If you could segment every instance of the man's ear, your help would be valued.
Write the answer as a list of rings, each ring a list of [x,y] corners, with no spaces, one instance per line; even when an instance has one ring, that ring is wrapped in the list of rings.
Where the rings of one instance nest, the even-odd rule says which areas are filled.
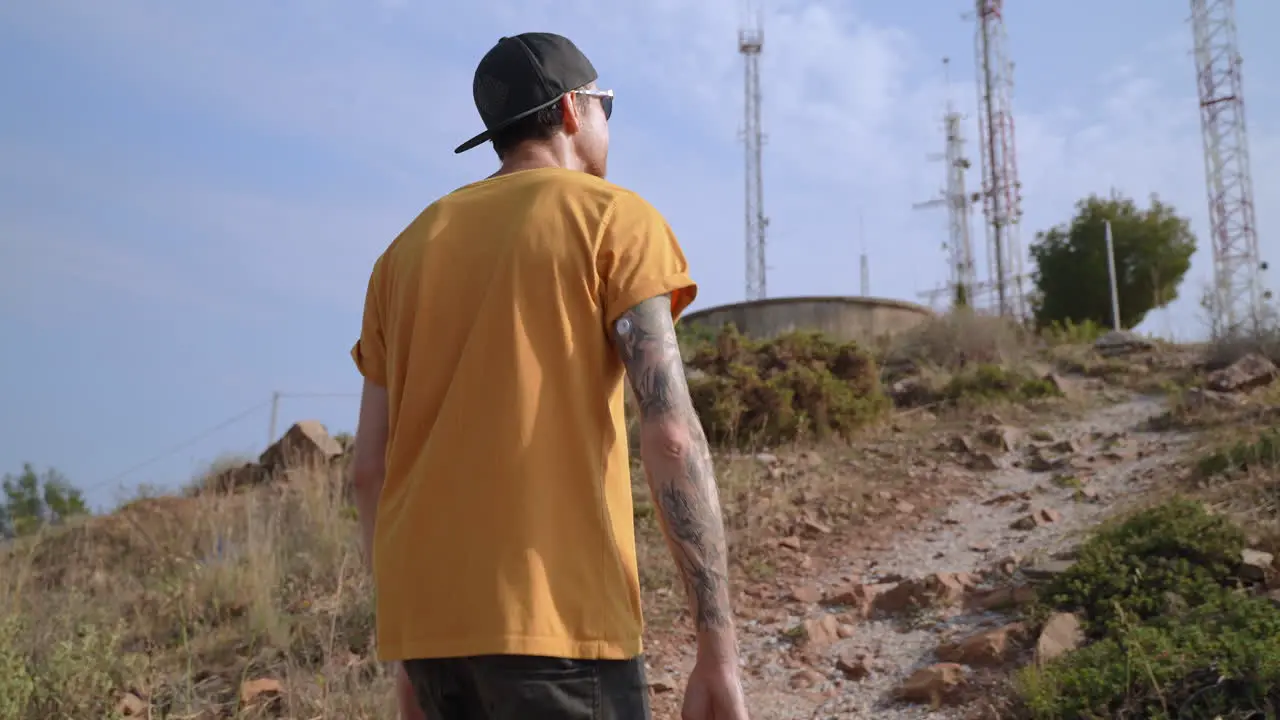
[[[562,112],[564,132],[569,135],[577,134],[581,126],[581,119],[578,106],[572,93],[566,93],[559,100]]]

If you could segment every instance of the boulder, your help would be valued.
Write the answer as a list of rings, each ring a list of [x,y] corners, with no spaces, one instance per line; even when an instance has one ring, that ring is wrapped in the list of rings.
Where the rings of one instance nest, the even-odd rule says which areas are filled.
[[[1216,392],[1245,392],[1271,383],[1280,373],[1276,366],[1264,356],[1254,353],[1250,353],[1239,359],[1227,367],[1215,371],[1208,376],[1206,384],[1209,390]]]
[[[259,459],[259,464],[270,473],[289,468],[312,466],[326,464],[332,459],[342,454],[342,447],[328,432],[323,424],[314,420],[306,420],[294,424],[278,441],[263,452]]]

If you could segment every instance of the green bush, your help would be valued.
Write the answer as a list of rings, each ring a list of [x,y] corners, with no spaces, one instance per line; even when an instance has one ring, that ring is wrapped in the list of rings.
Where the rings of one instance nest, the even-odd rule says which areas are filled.
[[[1108,328],[1091,319],[1076,322],[1070,319],[1063,321],[1055,321],[1041,330],[1041,335],[1049,342],[1056,345],[1092,343],[1108,331]]]
[[[1243,531],[1225,519],[1208,513],[1200,503],[1184,499],[1177,499],[1138,513],[1123,522],[1103,529],[1080,548],[1078,561],[1051,584],[1046,595],[1054,606],[1082,610],[1092,633],[1099,637],[1117,629],[1123,618],[1145,621],[1159,616],[1168,605],[1171,593],[1194,606],[1215,598],[1222,588],[1231,584],[1246,542]]]
[[[1280,431],[1269,429],[1260,435],[1257,439],[1238,441],[1218,450],[1206,454],[1197,462],[1197,471],[1201,477],[1208,478],[1242,472],[1252,468],[1273,468],[1280,464]]]
[[[1051,381],[1027,376],[999,365],[983,364],[954,375],[942,389],[942,394],[945,399],[955,403],[966,402],[1022,401],[1061,396],[1061,392]]]
[[[1042,669],[1028,668],[1017,679],[1028,711],[1035,718],[1275,718],[1280,711],[1280,611],[1267,600],[1220,591],[1203,604],[1158,624],[1129,624],[1118,627],[1115,633]]]
[[[1176,499],[1104,528],[1082,546],[1074,566],[1051,583],[1044,596],[1050,605],[1082,614],[1093,643],[1043,666],[1026,668],[1018,676],[1018,686],[1025,711],[1035,718],[1217,718],[1276,717],[1280,710],[1280,610],[1269,600],[1248,594],[1235,579],[1245,542],[1243,532],[1229,521],[1208,513],[1198,502]]]
[[[724,445],[775,445],[803,438],[821,439],[830,436],[846,436],[880,417],[889,405],[881,391],[876,366],[870,355],[855,343],[839,343],[817,333],[790,333],[768,341],[752,341],[727,325],[714,340],[694,347],[687,365],[690,370],[690,393],[711,442]]]

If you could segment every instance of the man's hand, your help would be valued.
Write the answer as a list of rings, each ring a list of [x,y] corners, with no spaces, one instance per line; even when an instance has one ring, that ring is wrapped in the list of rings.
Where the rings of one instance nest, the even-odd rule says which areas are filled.
[[[699,661],[694,667],[687,683],[681,716],[681,720],[749,720],[738,668],[735,664]]]

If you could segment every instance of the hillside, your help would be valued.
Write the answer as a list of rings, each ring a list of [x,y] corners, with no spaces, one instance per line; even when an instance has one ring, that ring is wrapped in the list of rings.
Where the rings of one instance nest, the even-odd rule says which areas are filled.
[[[1249,717],[1252,711],[1280,712],[1280,585],[1272,558],[1280,549],[1280,409],[1271,361],[1237,351],[1095,337],[1085,330],[1036,337],[988,318],[945,317],[886,347],[868,349],[801,334],[757,344],[732,333],[689,341],[686,354],[695,402],[717,449],[717,472],[729,530],[748,695],[756,718],[1159,717],[1173,707],[1196,707],[1196,717]],[[371,588],[361,561],[337,442],[321,454],[338,462],[279,457],[207,478],[190,496],[147,498],[13,544],[0,557],[0,720],[67,718],[395,718],[392,679],[372,658]],[[674,718],[693,648],[681,592],[637,467],[634,474],[651,689],[657,718]]]

